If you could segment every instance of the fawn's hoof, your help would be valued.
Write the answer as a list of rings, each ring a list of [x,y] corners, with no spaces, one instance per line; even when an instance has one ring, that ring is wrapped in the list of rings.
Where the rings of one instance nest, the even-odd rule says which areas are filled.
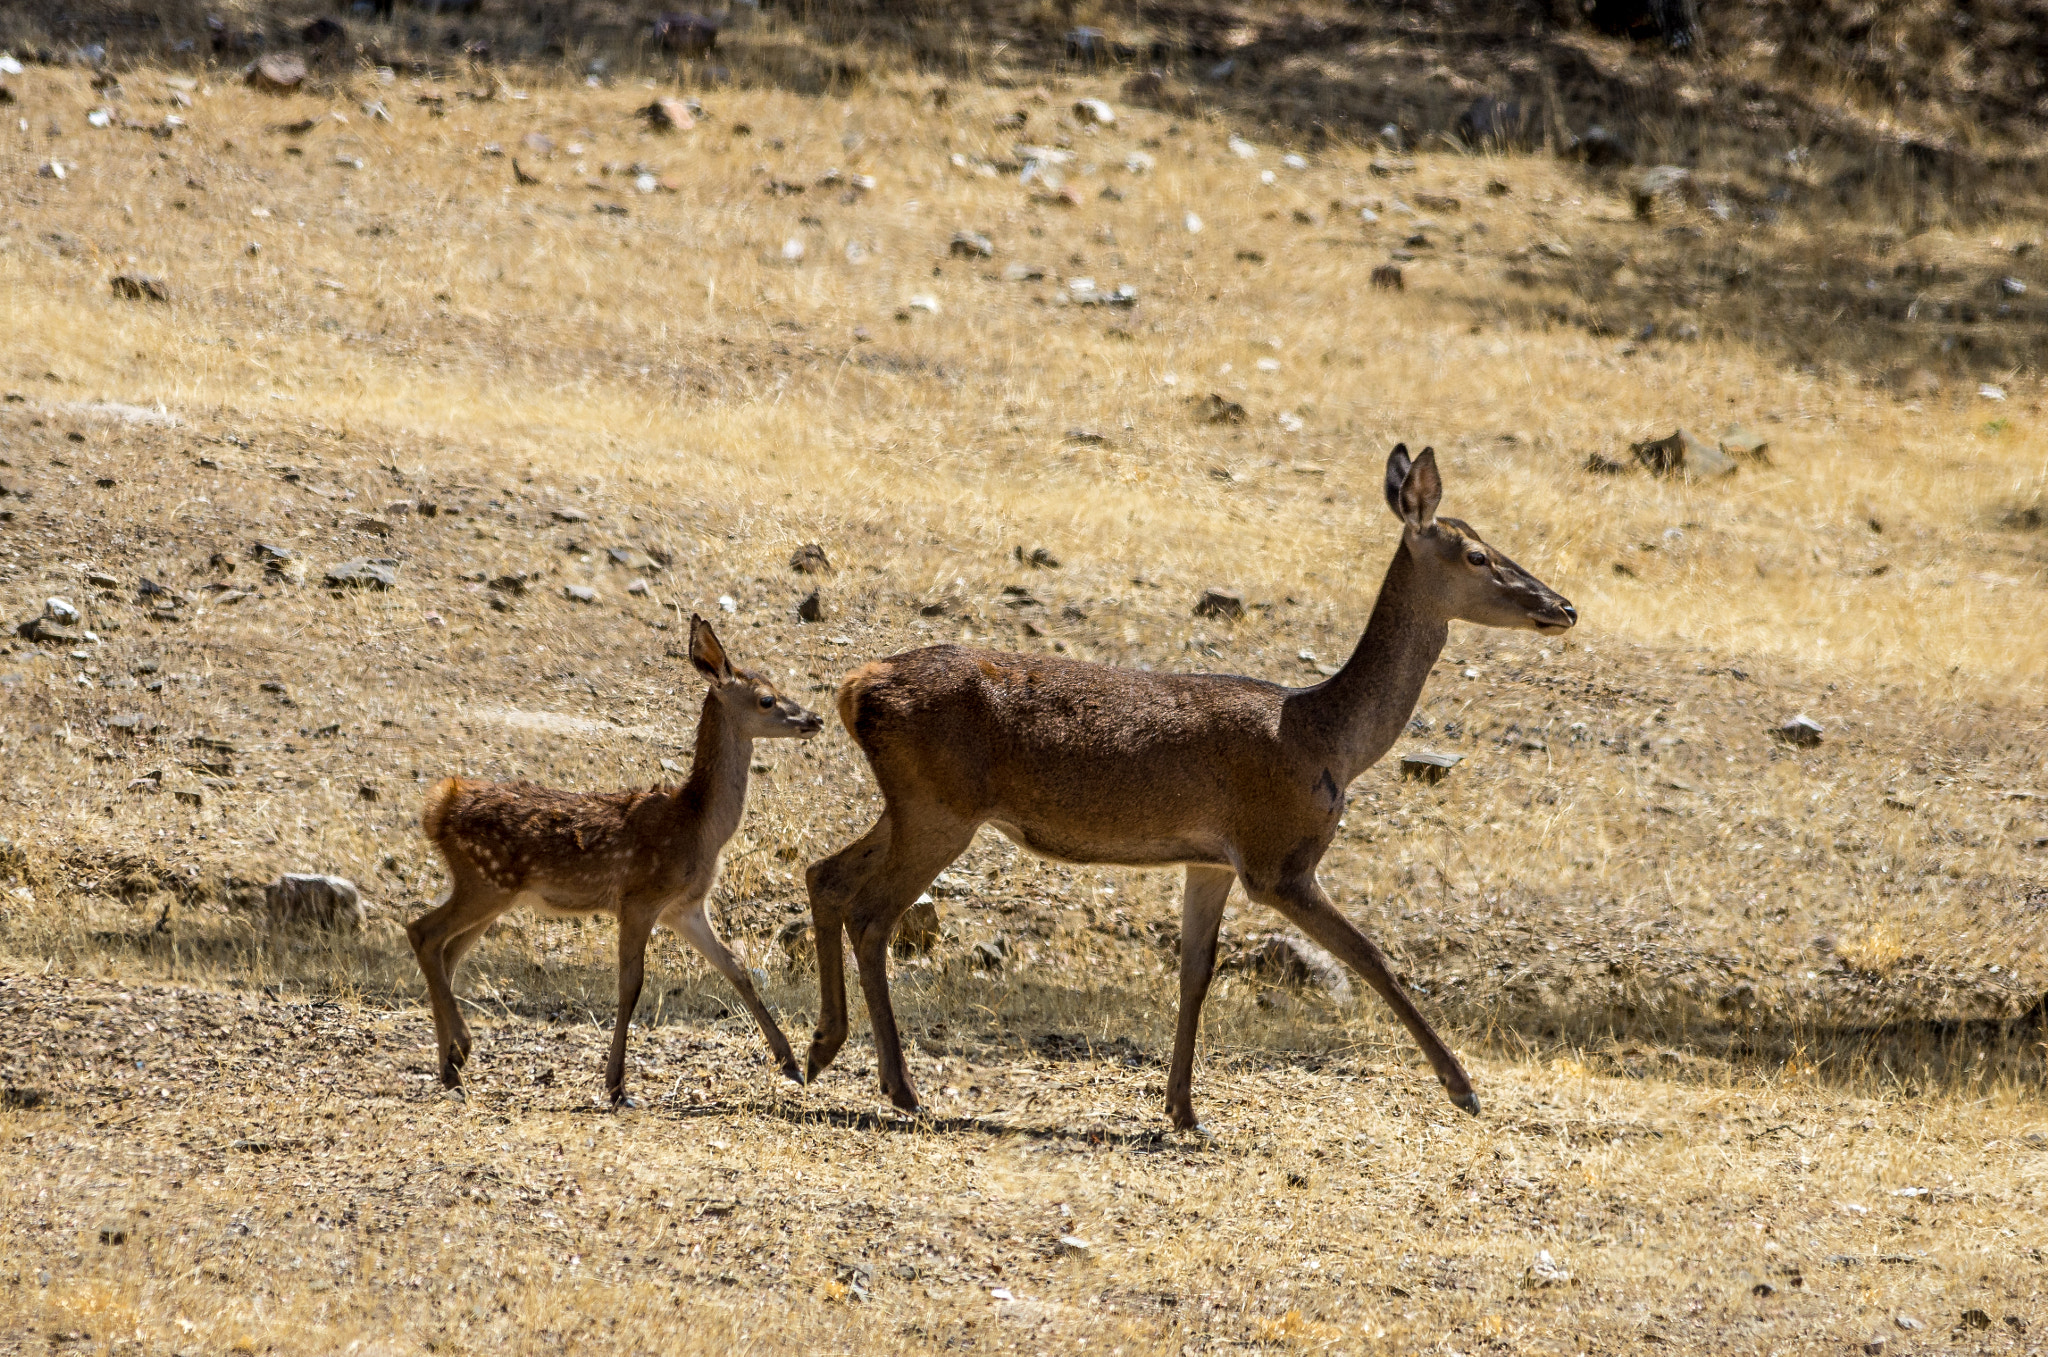
[[[807,1083],[806,1071],[797,1065],[793,1058],[780,1066],[782,1074],[791,1081],[799,1085]]]

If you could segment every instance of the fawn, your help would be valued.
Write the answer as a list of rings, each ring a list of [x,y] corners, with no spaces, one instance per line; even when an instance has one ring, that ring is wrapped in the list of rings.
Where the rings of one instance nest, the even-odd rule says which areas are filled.
[[[423,828],[446,861],[452,885],[446,900],[406,929],[429,989],[443,1086],[458,1090],[473,1041],[451,990],[451,974],[492,923],[515,905],[528,904],[550,914],[610,913],[619,919],[619,1006],[606,1072],[606,1093],[615,1105],[623,1103],[627,1031],[643,985],[646,943],[657,921],[679,931],[738,991],[785,1073],[801,1082],[802,1073],[781,1030],[759,997],[747,972],[719,940],[704,904],[718,873],[720,854],[743,817],[754,739],[815,736],[823,719],[778,693],[768,678],[733,667],[709,623],[692,615],[689,661],[708,682],[689,775],[682,787],[607,793],[572,793],[523,782],[483,783],[445,777],[428,792]]]

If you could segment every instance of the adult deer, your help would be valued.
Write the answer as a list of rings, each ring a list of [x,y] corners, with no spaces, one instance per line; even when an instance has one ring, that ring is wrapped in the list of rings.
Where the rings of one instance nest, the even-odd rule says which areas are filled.
[[[489,784],[446,777],[429,790],[423,827],[446,861],[452,885],[446,901],[410,924],[407,931],[428,986],[443,1085],[457,1090],[473,1042],[452,993],[450,975],[497,917],[523,902],[551,914],[610,913],[619,919],[619,1005],[606,1072],[606,1093],[615,1104],[624,1101],[626,1035],[643,985],[646,944],[657,921],[677,930],[736,988],[786,1074],[801,1079],[789,1042],[759,997],[747,972],[720,941],[704,909],[724,847],[743,817],[754,739],[813,736],[823,719],[779,694],[766,677],[733,667],[710,625],[692,615],[689,661],[710,684],[699,721],[690,775],[681,787],[614,793],[571,793],[522,782]]]
[[[848,1036],[841,930],[851,940],[869,1010],[882,1089],[899,1109],[917,1108],[887,988],[888,944],[898,917],[986,824],[1041,857],[1079,863],[1186,867],[1182,915],[1181,1000],[1166,1099],[1176,1128],[1197,1127],[1190,1089],[1200,1009],[1211,981],[1221,915],[1233,879],[1363,976],[1408,1028],[1456,1105],[1475,1115],[1479,1106],[1465,1071],[1398,984],[1377,947],[1339,912],[1316,879],[1316,868],[1337,830],[1348,784],[1384,754],[1407,724],[1453,619],[1556,634],[1575,625],[1573,606],[1458,521],[1434,515],[1442,487],[1432,448],[1411,461],[1403,444],[1386,463],[1385,493],[1404,530],[1363,637],[1343,669],[1322,684],[1298,690],[1243,676],[1148,673],[1051,657],[939,646],[902,653],[856,670],[838,689],[838,713],[869,761],[886,805],[867,835],[808,870],[821,984],[821,1010],[806,1073],[817,1078]]]

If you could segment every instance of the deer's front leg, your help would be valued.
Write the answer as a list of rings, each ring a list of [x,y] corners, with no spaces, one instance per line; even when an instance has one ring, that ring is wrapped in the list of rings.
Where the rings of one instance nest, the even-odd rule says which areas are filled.
[[[1399,984],[1377,946],[1342,915],[1313,877],[1286,880],[1254,897],[1292,921],[1313,941],[1333,954],[1363,978],[1381,996],[1417,1042],[1454,1105],[1472,1115],[1479,1115],[1479,1103],[1466,1071]]]

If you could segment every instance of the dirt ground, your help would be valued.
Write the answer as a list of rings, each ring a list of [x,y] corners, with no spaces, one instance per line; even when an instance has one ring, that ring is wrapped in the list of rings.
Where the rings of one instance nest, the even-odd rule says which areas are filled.
[[[1112,79],[1020,89],[904,77],[840,95],[706,91],[692,130],[660,134],[635,112],[669,89],[546,78],[424,80],[373,70],[285,99],[145,68],[97,90],[86,70],[38,68],[8,80],[26,124],[0,144],[0,283],[12,339],[0,362],[0,1155],[0,1346],[19,1351],[828,1350],[1581,1352],[2034,1351],[2042,1328],[2048,752],[2042,391],[2032,370],[1800,371],[1768,333],[1769,302],[1667,290],[1653,330],[1586,324],[1588,260],[1656,279],[1699,249],[1790,259],[1826,253],[1837,222],[1667,203],[1646,223],[1612,182],[1549,159],[1274,142],[1251,128],[1126,105]],[[448,772],[597,789],[649,784],[685,768],[701,687],[677,652],[692,610],[814,710],[863,659],[950,638],[1306,684],[1350,650],[1398,537],[1377,482],[1395,440],[1437,446],[1453,512],[1575,601],[1584,622],[1563,640],[1457,628],[1397,754],[1359,779],[1322,877],[1470,1062],[1486,1114],[1458,1116],[1374,1000],[1339,1002],[1232,964],[1210,1000],[1195,1089],[1214,1140],[1170,1136],[1162,1107],[1178,948],[1176,874],[1052,866],[985,837],[934,886],[946,936],[896,972],[926,1119],[878,1109],[864,1026],[817,1086],[783,1083],[725,983],[663,934],[630,1048],[638,1111],[596,1108],[615,985],[610,924],[510,918],[459,981],[480,1039],[467,1103],[441,1097],[405,921],[437,899],[441,868],[416,828],[423,789]],[[816,974],[779,940],[803,915],[802,868],[867,827],[873,789],[837,722],[808,745],[763,745],[714,909],[792,1036],[815,1019]],[[2035,278],[2021,219],[1919,234],[1900,246],[1959,287]],[[264,921],[261,885],[301,869],[354,879],[370,921],[339,936]],[[1628,448],[1682,424],[1715,439],[1739,424],[1770,444],[1727,479],[1652,478]],[[1233,964],[1278,922],[1237,901],[1225,924]],[[1397,756],[1423,748],[1463,756],[1440,784],[1401,780]],[[388,589],[326,583],[359,560],[386,562]],[[1241,596],[1241,620],[1193,615],[1207,587]],[[1775,733],[1802,712],[1825,731],[1810,748]],[[1116,103],[1108,128],[1072,110],[1083,95]],[[832,570],[792,571],[809,542]]]

